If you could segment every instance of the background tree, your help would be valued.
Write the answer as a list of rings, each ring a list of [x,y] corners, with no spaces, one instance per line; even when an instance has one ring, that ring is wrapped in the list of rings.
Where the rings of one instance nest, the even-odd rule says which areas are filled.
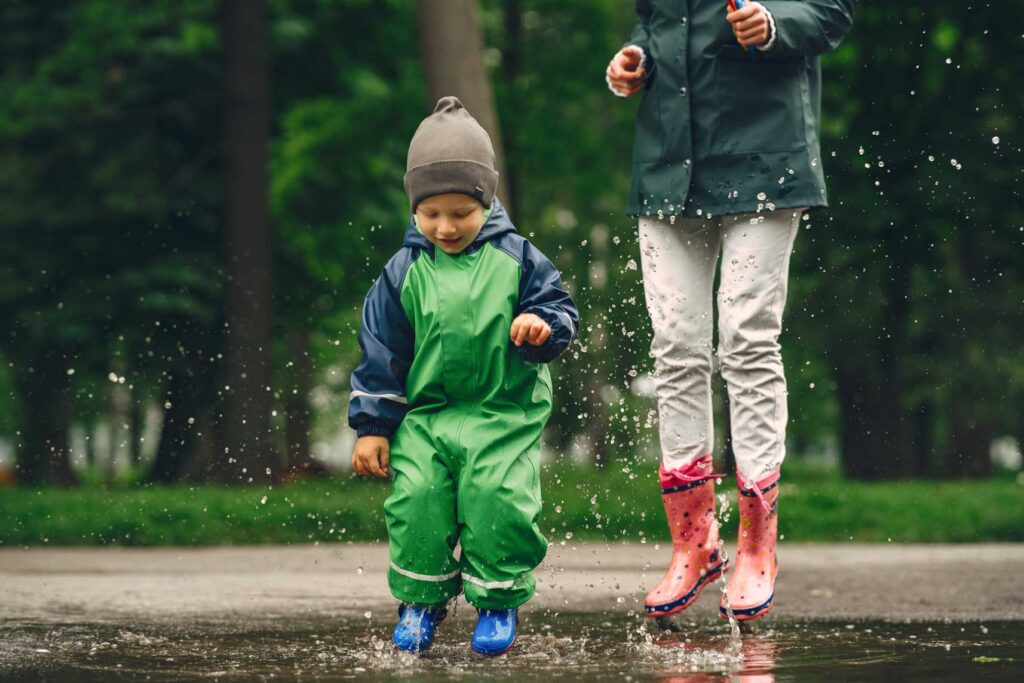
[[[442,96],[456,95],[490,136],[496,157],[496,167],[502,180],[506,177],[501,130],[499,126],[489,76],[485,67],[484,45],[477,0],[416,0],[418,37],[427,87],[429,112]],[[498,197],[512,205],[507,183],[499,183]]]
[[[227,462],[216,462],[215,471],[226,481],[273,481],[280,464],[270,436],[271,388],[271,231],[267,173],[267,141],[270,125],[269,77],[266,10],[264,0],[224,0],[227,69],[226,166],[226,208],[227,318],[228,338],[226,348],[225,423]]]
[[[466,79],[468,92],[456,92],[478,118],[492,107],[469,99],[489,87],[496,123],[486,123],[503,153],[502,193],[511,191],[514,222],[559,266],[584,316],[581,339],[553,368],[559,391],[546,439],[549,454],[646,469],[658,455],[655,401],[638,393],[651,366],[634,219],[623,216],[637,99],[617,100],[604,87],[603,70],[634,22],[631,3],[614,0],[528,0],[443,3],[400,0],[275,0],[266,4],[264,45],[268,88],[262,111],[267,193],[231,191],[225,119],[229,101],[227,6],[218,0],[155,0],[128,11],[117,0],[8,1],[0,9],[0,298],[0,438],[15,446],[19,480],[35,484],[114,476],[161,482],[208,478],[230,445],[227,400],[243,361],[226,365],[237,335],[227,335],[229,287],[244,284],[231,273],[237,250],[274,227],[255,282],[272,296],[257,381],[262,425],[268,463],[245,466],[248,476],[307,463],[311,452],[345,435],[345,405],[363,296],[401,240],[409,215],[402,182],[408,140],[435,100],[437,79]],[[1024,98],[1016,83],[1019,32],[988,8],[940,0],[925,11],[902,4],[862,3],[850,37],[823,61],[823,159],[833,208],[811,214],[796,241],[783,343],[789,388],[791,457],[837,454],[846,475],[864,479],[985,475],[990,470],[989,445],[996,435],[1024,436],[1024,371],[1016,332],[1024,327],[1020,135]],[[726,429],[723,389],[717,385],[715,417],[721,443]],[[225,249],[230,220],[244,230],[237,247]],[[270,218],[228,219],[267,204]],[[157,443],[139,441],[144,430],[158,428]]]
[[[136,395],[157,398],[166,379],[162,360],[179,356],[184,341],[176,335],[180,321],[193,321],[198,343],[213,352],[220,291],[214,254],[219,242],[213,211],[220,186],[216,161],[219,130],[195,124],[210,121],[219,109],[215,38],[205,27],[209,8],[198,2],[154,2],[127,14],[110,2],[18,3],[5,3],[0,13],[3,28],[0,115],[2,238],[0,242],[0,345],[15,397],[6,414],[20,416],[13,430],[21,480],[71,482],[70,456],[67,435],[73,420],[109,410],[104,383],[109,383],[117,355],[123,358],[118,374]]]

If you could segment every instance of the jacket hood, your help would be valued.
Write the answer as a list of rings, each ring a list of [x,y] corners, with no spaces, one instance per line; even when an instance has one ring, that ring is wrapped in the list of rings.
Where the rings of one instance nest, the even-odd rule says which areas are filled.
[[[469,252],[477,250],[484,243],[496,239],[505,234],[517,232],[501,202],[495,197],[492,202],[490,214],[475,239],[464,251]],[[414,216],[411,215],[402,246],[418,248],[433,253],[434,246],[419,230],[416,225]]]

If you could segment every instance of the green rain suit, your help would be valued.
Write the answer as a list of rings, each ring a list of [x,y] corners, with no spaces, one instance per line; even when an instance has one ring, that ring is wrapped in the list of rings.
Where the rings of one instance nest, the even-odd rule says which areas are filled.
[[[435,604],[451,599],[464,590],[468,601],[480,609],[514,608],[529,600],[536,588],[532,572],[544,557],[547,543],[537,525],[541,507],[539,476],[540,438],[552,407],[552,384],[547,364],[565,350],[577,335],[578,312],[552,263],[517,232],[497,199],[478,236],[461,254],[449,255],[429,242],[411,221],[401,250],[390,260],[366,297],[359,340],[364,356],[353,373],[349,423],[361,435],[389,436],[393,489],[384,505],[390,544],[389,584],[393,595],[404,603]],[[509,339],[513,318],[520,313],[535,313],[551,326],[552,334],[543,345],[515,347]]]

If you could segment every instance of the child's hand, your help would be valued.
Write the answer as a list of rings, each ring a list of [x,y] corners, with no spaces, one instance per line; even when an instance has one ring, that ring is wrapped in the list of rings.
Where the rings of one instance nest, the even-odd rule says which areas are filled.
[[[535,347],[542,344],[550,337],[551,327],[538,316],[531,313],[522,313],[513,320],[510,336],[513,343],[519,348],[525,340]]]
[[[745,47],[762,45],[768,41],[770,28],[767,11],[759,2],[747,2],[741,9],[727,13],[726,18],[731,24],[739,44]]]
[[[386,479],[389,462],[389,440],[382,436],[364,436],[357,439],[352,458],[352,465],[356,474],[362,476],[373,476]]]

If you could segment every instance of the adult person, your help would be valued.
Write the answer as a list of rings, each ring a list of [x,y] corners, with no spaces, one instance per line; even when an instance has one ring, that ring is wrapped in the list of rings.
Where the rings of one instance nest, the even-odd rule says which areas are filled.
[[[766,614],[773,606],[780,465],[784,459],[787,418],[786,385],[779,343],[791,250],[805,209],[827,205],[819,139],[820,83],[819,55],[836,47],[850,28],[856,0],[769,0],[745,3],[723,0],[636,0],[637,23],[629,42],[612,58],[606,73],[609,89],[622,97],[644,92],[637,117],[627,214],[638,217],[646,302],[652,322],[661,452],[660,482],[674,548],[670,567],[644,603],[648,616],[669,616],[690,606],[705,586],[728,569],[720,551],[712,469],[713,434],[711,390],[712,286],[720,250],[723,261],[718,299],[719,335],[717,352],[730,397],[732,434],[740,498],[740,530],[737,552],[720,610],[725,617],[730,604],[738,620],[753,620]]]

